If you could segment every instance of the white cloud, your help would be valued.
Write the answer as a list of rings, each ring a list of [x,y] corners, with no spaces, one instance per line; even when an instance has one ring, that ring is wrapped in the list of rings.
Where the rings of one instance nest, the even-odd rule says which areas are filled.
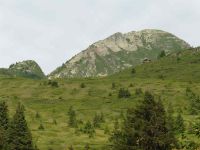
[[[199,31],[200,21],[200,9],[198,8],[200,5],[200,0],[194,0],[187,1],[179,0],[167,0],[163,1],[159,0],[72,0],[18,0],[0,0],[0,67],[7,67],[13,62],[29,59],[33,59],[38,62],[46,73],[48,73],[70,58],[77,53],[84,49],[90,44],[96,41],[104,38],[115,32],[126,32],[134,30],[140,30],[146,28],[156,28],[168,31],[173,33],[187,41],[191,44],[195,46],[199,44],[200,35]]]

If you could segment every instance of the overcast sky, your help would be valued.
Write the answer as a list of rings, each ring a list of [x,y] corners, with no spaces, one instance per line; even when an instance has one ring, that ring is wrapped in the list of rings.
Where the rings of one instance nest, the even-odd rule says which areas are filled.
[[[0,67],[7,67],[12,63],[19,61],[30,59],[35,60],[42,68],[46,74],[50,72],[72,57],[74,55],[88,47],[88,46],[94,42],[104,38],[116,32],[124,32],[135,31],[150,28],[154,28],[164,30],[172,33],[187,41],[191,46],[196,46],[200,45],[200,0],[0,0]]]

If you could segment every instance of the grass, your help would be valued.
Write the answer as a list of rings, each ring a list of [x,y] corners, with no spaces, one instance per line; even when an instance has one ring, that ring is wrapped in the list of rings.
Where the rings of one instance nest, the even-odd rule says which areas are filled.
[[[36,80],[21,78],[14,78],[0,77],[0,100],[5,100],[9,106],[10,116],[12,116],[19,101],[25,105],[26,111],[26,117],[32,132],[34,141],[41,150],[46,150],[50,149],[57,150],[66,150],[71,144],[76,149],[80,150],[84,149],[84,146],[88,143],[92,149],[97,150],[106,149],[105,147],[110,144],[108,141],[110,135],[108,133],[104,133],[105,128],[109,128],[110,133],[113,129],[113,125],[116,118],[120,118],[122,112],[125,113],[127,108],[132,107],[136,107],[139,102],[144,97],[141,95],[135,95],[136,88],[141,88],[143,91],[148,90],[152,91],[155,95],[160,95],[167,110],[169,103],[171,103],[176,113],[181,110],[186,124],[187,125],[194,120],[198,116],[193,116],[189,114],[188,109],[189,103],[185,93],[186,88],[190,86],[195,93],[200,93],[200,64],[198,63],[200,54],[194,50],[189,51],[189,50],[175,56],[171,55],[160,60],[147,64],[136,67],[136,73],[131,75],[131,69],[124,70],[123,72],[104,78],[68,79],[59,79],[57,80],[59,87],[53,87],[47,84],[48,80]],[[67,123],[68,119],[67,113],[70,106],[73,106],[77,114],[77,118],[82,120],[83,122],[92,121],[95,114],[103,112],[106,120],[106,122],[102,124],[100,129],[96,129],[96,133],[94,138],[89,138],[87,134],[79,133],[75,133],[75,129],[69,127]],[[128,88],[131,93],[131,97],[127,99],[118,99],[118,91],[121,87]],[[195,141],[199,142],[197,137],[193,135],[188,134],[186,135]],[[39,130],[40,123],[44,126],[44,130]],[[81,82],[85,84],[85,88],[80,87]],[[112,83],[116,84],[115,89],[112,89]],[[39,113],[40,117],[36,117],[37,112]],[[176,61],[178,56],[181,60]],[[133,87],[128,86],[132,83]],[[56,119],[57,124],[53,123]]]

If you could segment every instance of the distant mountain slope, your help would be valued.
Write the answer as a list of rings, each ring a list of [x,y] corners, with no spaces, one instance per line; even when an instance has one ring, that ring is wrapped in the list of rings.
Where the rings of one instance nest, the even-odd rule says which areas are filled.
[[[115,77],[123,79],[133,78],[152,79],[168,80],[188,82],[192,84],[192,82],[200,82],[200,47],[196,47],[198,48],[193,48],[179,52],[175,52],[161,59],[148,63],[140,65],[136,67],[135,66],[136,73],[132,74],[131,73],[131,69],[127,69],[116,74],[110,76],[109,78],[115,78]]]
[[[0,76],[4,76],[5,78],[5,76],[14,77],[23,77],[37,79],[45,78],[45,76],[42,70],[38,64],[34,61],[32,60],[28,60],[26,61],[18,62],[15,64],[9,65],[11,66],[7,69],[5,68],[1,68],[0,71]]]
[[[97,42],[88,47],[88,48],[75,56],[60,67],[58,68],[49,75],[50,78],[78,77],[102,76],[106,76],[112,74],[129,67],[134,66],[141,63],[144,58],[148,58],[153,60],[156,59],[159,53],[164,50],[168,53],[175,51],[180,50],[186,49],[190,47],[186,42],[171,34],[167,32],[159,30],[148,29],[136,32],[131,32],[124,34],[120,33],[116,33],[113,35],[105,39]]]

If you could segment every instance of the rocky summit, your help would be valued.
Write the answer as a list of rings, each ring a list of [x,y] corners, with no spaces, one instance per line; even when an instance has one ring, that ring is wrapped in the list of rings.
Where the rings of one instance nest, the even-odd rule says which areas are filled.
[[[167,53],[172,53],[170,52],[178,51],[189,48],[190,46],[189,44],[172,34],[164,31],[151,29],[145,29],[147,30],[129,32],[124,34],[120,33],[116,33],[105,39],[97,42],[91,45],[85,50],[81,52],[59,67],[49,75],[49,78],[58,78],[81,77],[85,77],[106,76],[118,72],[126,68],[135,66],[141,63],[144,59],[155,60],[159,54],[163,51]]]

